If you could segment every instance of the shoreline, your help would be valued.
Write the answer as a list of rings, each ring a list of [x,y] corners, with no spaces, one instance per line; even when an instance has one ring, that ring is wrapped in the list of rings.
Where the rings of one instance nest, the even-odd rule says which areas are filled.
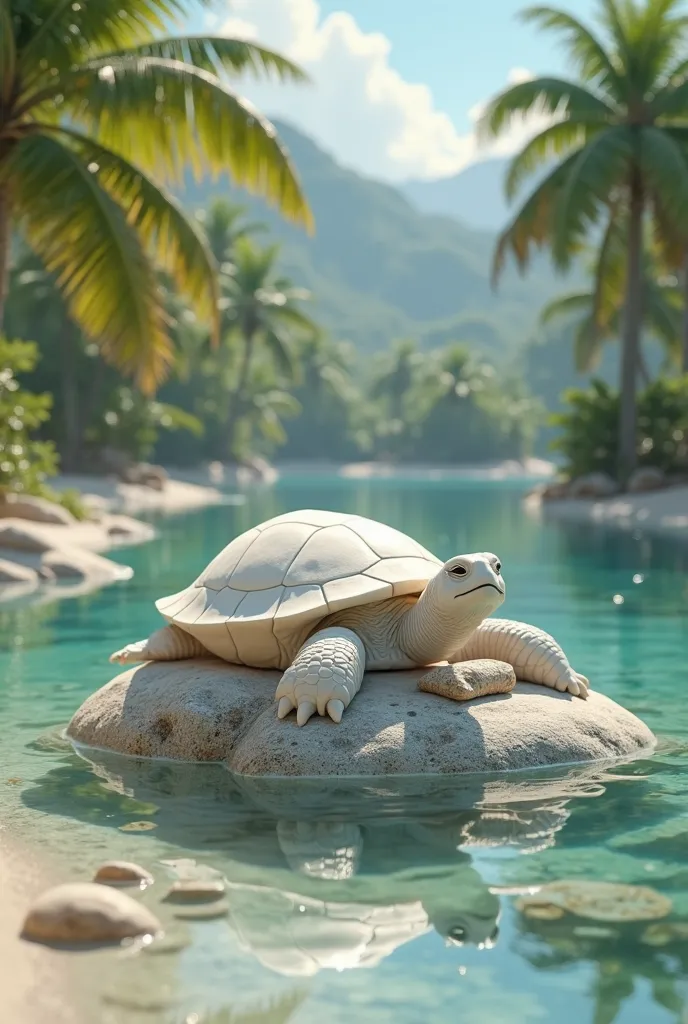
[[[79,490],[89,518],[58,523],[17,516],[0,516],[0,567],[5,578],[0,578],[0,603],[38,603],[86,594],[114,582],[132,578],[132,568],[103,556],[105,552],[146,543],[156,538],[157,532],[151,523],[134,518],[133,514],[172,516],[231,501],[231,497],[208,485],[187,482],[171,476],[161,491],[141,485],[124,484],[112,477],[67,475],[54,477],[50,482],[56,491]]]
[[[57,862],[39,856],[32,845],[20,842],[0,829],[0,891],[2,899],[2,912],[0,916],[0,961],[3,965],[3,1019],[31,1024],[88,1024],[98,1019],[98,998],[93,990],[88,961],[20,939],[20,933],[25,915],[33,900],[45,890],[62,881]]]
[[[688,486],[679,486],[643,493],[618,495],[603,499],[557,499],[543,501],[539,493],[532,493],[524,499],[524,510],[531,516],[545,520],[570,524],[599,526],[626,531],[641,530],[658,536],[688,538]]]

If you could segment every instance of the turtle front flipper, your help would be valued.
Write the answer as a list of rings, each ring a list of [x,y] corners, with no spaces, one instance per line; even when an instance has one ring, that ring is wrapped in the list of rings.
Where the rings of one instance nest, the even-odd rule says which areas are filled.
[[[486,619],[478,627],[466,643],[447,660],[453,663],[476,659],[487,658],[502,661],[513,666],[518,681],[545,685],[560,692],[568,692],[583,699],[587,698],[589,682],[586,677],[574,671],[560,645],[548,634],[542,630],[524,623],[503,619]]]
[[[278,702],[278,718],[285,718],[293,708],[297,708],[297,724],[303,726],[316,711],[321,716],[327,715],[338,724],[344,711],[360,688],[365,668],[365,651],[362,641],[353,631],[343,628],[329,628],[318,631],[303,644],[290,667],[286,670],[276,690],[275,698]]]
[[[199,657],[208,657],[209,653],[203,645],[191,635],[174,625],[166,625],[155,632],[148,638],[128,645],[111,655],[109,661],[121,664],[136,663],[151,661],[167,661],[184,660]]]

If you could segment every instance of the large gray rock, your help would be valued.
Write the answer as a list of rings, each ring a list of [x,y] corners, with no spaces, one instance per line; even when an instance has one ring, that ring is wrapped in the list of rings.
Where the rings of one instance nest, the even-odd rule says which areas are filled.
[[[416,689],[423,671],[370,673],[339,726],[324,718],[315,718],[299,729],[294,714],[279,722],[273,693],[281,674],[232,666],[217,660],[195,660],[182,662],[152,663],[127,670],[86,700],[68,726],[68,735],[77,743],[130,755],[197,761],[225,760],[233,772],[245,775],[380,775],[463,772],[491,772],[631,756],[653,747],[653,734],[639,719],[601,694],[592,692],[587,701],[534,685],[520,684],[510,693],[459,703]]]
[[[244,668],[238,669],[218,660],[199,660],[150,663],[127,670],[88,698],[74,716],[68,728],[68,736],[80,743],[134,756],[166,758],[193,761],[223,761],[230,755],[236,743],[257,716],[272,705],[279,674]]]

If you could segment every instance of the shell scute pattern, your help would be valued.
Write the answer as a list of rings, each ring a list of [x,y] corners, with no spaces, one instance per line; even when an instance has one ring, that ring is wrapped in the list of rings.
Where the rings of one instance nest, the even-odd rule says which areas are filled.
[[[284,651],[294,636],[334,612],[402,595],[420,594],[441,564],[436,557],[403,533],[360,516],[324,511],[302,510],[273,518],[232,540],[188,589],[159,601],[156,606],[165,619],[194,635],[213,653],[227,660],[262,667],[277,667],[284,659]]]

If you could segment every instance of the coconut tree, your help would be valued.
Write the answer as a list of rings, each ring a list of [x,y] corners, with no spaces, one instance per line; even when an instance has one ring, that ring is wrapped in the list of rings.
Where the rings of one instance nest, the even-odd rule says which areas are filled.
[[[289,157],[270,123],[229,87],[228,80],[241,72],[272,73],[283,79],[300,80],[303,74],[282,56],[255,44],[222,37],[200,36],[172,37],[165,34],[171,18],[188,16],[193,4],[187,0],[0,0],[0,327],[7,285],[11,232],[17,229],[57,281],[73,320],[99,345],[104,356],[126,373],[135,373],[142,388],[153,389],[171,362],[171,344],[159,292],[154,260],[195,300],[198,314],[217,325],[217,292],[213,260],[199,228],[172,199],[165,187],[181,182],[188,162],[198,175],[206,167],[213,173],[228,172],[235,182],[265,196],[295,221],[310,224],[310,215]]]
[[[294,375],[293,348],[298,339],[317,336],[319,327],[300,307],[311,296],[307,290],[295,287],[289,279],[279,273],[277,266],[279,247],[275,245],[260,249],[249,237],[238,238],[234,246],[233,262],[221,276],[222,296],[220,300],[225,340],[233,356],[233,383],[229,391],[229,414],[226,425],[230,448],[234,452],[236,428],[249,395],[248,385],[254,360],[261,352],[267,354],[282,381],[291,381]]]
[[[245,220],[246,211],[244,206],[230,201],[224,198],[217,198],[211,202],[207,210],[197,210],[196,217],[202,226],[211,252],[221,271],[223,264],[232,262],[235,244],[241,239],[267,230],[267,226],[262,222]]]
[[[487,105],[480,128],[486,137],[498,137],[515,117],[537,112],[551,116],[553,122],[530,141],[512,161],[506,179],[506,193],[512,199],[529,176],[539,170],[541,177],[497,242],[494,266],[496,279],[510,253],[523,271],[534,247],[549,245],[556,265],[564,270],[590,230],[600,223],[610,208],[626,219],[625,299],[620,383],[619,474],[623,480],[636,462],[636,378],[642,317],[643,236],[646,217],[652,215],[663,236],[688,232],[688,162],[684,154],[688,133],[688,61],[686,57],[688,17],[682,0],[598,0],[595,27],[589,28],[569,13],[545,6],[527,8],[523,19],[560,36],[565,46],[568,66],[575,70],[578,78],[539,77],[507,88]]]
[[[592,287],[560,296],[545,306],[539,320],[544,327],[560,319],[575,323],[574,346],[574,359],[577,372],[589,373],[599,365],[605,343],[620,338],[623,328],[622,318],[624,302],[626,258],[625,243],[626,239],[625,222],[614,219],[610,223],[604,239],[592,264]],[[663,270],[657,246],[647,238],[642,255],[642,306],[645,326],[650,335],[660,343],[664,351],[667,363],[678,365],[681,359],[680,342],[682,327],[681,305],[682,297],[675,277]],[[644,385],[650,381],[642,350],[639,345],[637,371]]]

